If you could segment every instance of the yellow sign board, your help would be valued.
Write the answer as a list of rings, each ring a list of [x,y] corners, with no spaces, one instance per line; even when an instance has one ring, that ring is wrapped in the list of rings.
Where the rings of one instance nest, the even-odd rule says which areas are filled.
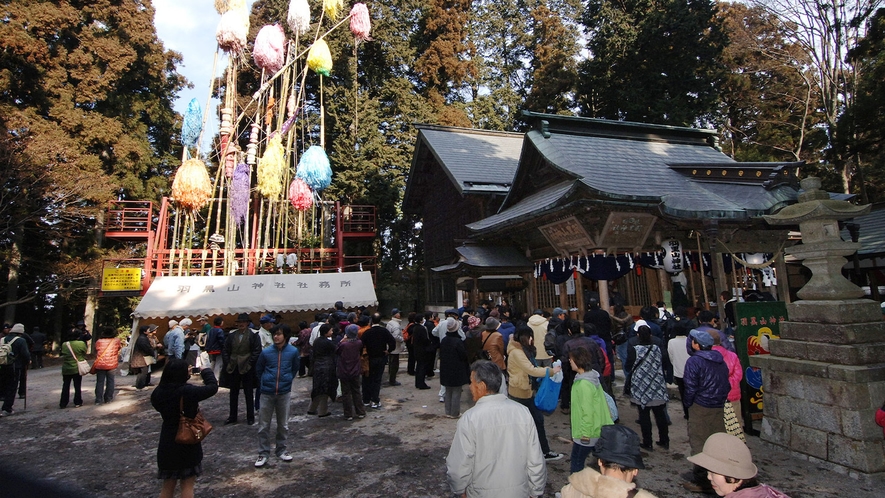
[[[131,291],[141,291],[141,284],[142,268],[104,268],[103,273],[101,291],[106,292]]]

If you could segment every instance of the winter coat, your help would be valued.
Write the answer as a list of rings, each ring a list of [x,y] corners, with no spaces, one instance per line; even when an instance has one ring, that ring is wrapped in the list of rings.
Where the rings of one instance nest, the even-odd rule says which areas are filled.
[[[115,337],[113,338],[103,338],[98,340],[95,347],[96,355],[96,359],[93,367],[97,370],[109,371],[114,370],[118,367],[121,344],[119,339]]]
[[[508,393],[512,398],[526,399],[533,398],[532,385],[529,377],[544,377],[550,375],[551,369],[544,367],[539,367],[535,366],[526,354],[522,345],[517,341],[511,341],[508,348],[508,370],[509,374],[508,385]]]
[[[174,441],[179,426],[182,398],[185,416],[194,417],[199,410],[198,402],[207,399],[215,394],[219,388],[212,369],[203,369],[201,375],[204,385],[200,386],[188,384],[166,384],[160,383],[151,395],[151,405],[162,415],[162,423],[157,453],[157,462],[160,472],[181,472],[187,475],[189,469],[193,469],[201,464],[203,454],[201,444],[181,444]]]
[[[469,363],[465,346],[463,342],[460,338],[459,331],[448,332],[441,342],[439,351],[440,373],[440,385],[450,387],[459,387],[470,383],[470,376]]]
[[[708,408],[723,408],[730,390],[730,386],[728,378],[728,368],[722,356],[718,351],[708,350],[698,350],[686,362],[684,373],[684,381],[685,387],[683,403],[686,408],[696,404]]]
[[[149,337],[145,334],[139,334],[134,343],[130,359],[130,368],[141,368],[146,367],[145,357],[149,356],[154,357],[155,351],[152,345]]]
[[[335,367],[335,345],[331,340],[324,337],[320,337],[314,340],[311,364],[313,367],[313,382],[311,394],[311,399],[320,395],[325,394],[334,399],[337,389],[338,382]]]
[[[259,379],[259,388],[261,393],[272,395],[284,394],[291,391],[292,383],[300,367],[300,357],[298,349],[285,342],[282,349],[273,344],[263,349],[255,365],[256,373]]]
[[[24,368],[31,360],[30,349],[28,342],[29,337],[27,337],[20,333],[12,333],[1,339],[5,343],[9,343],[15,340],[15,341],[11,347],[14,358],[14,366],[18,368]],[[84,356],[85,354],[85,347],[84,349]],[[75,346],[75,351],[77,350]]]
[[[502,322],[497,330],[502,336],[504,343],[504,348],[505,352],[511,337],[516,328],[514,324],[510,322]]]
[[[598,308],[589,310],[584,314],[583,321],[586,325],[588,323],[593,325],[596,331],[596,335],[600,336],[604,341],[611,341],[611,315],[606,311]]]
[[[561,492],[562,498],[627,498],[629,493],[636,488],[636,484],[627,482],[611,477],[605,476],[590,467],[569,476],[569,484],[562,488]],[[655,498],[654,495],[644,490],[638,490],[633,498]]]
[[[434,348],[433,344],[430,339],[430,334],[429,334],[426,326],[422,324],[416,323],[411,329],[410,339],[412,343],[413,351],[416,357],[420,358],[427,353],[431,352]]]
[[[543,495],[547,479],[547,471],[534,421],[528,409],[501,394],[489,394],[477,400],[475,405],[461,416],[446,461],[446,477],[450,490],[457,495],[465,494],[469,498],[491,497],[504,498],[520,498]]]
[[[570,415],[572,440],[579,440],[583,438],[591,438],[586,446],[593,446],[600,435],[602,426],[613,424],[607,401],[599,380],[599,374],[592,370],[576,375],[571,388],[571,410]]]
[[[206,351],[211,354],[220,354],[224,347],[225,337],[225,331],[219,327],[213,327],[208,331],[205,347]]]
[[[60,348],[60,356],[62,359],[62,375],[78,375],[79,373],[77,362],[86,358],[87,345],[82,341],[76,340],[63,343]],[[71,350],[73,350],[75,356],[71,356]],[[68,346],[70,343],[70,349]]]
[[[360,363],[363,346],[362,340],[357,339],[343,339],[337,344],[335,352],[337,359],[336,374],[339,379],[348,380],[355,380],[361,377]]]
[[[503,337],[498,331],[487,331],[482,333],[481,338],[484,343],[482,347],[483,351],[488,351],[491,357],[491,361],[497,365],[502,371],[506,371],[505,353]]]
[[[403,352],[404,348],[404,339],[402,329],[401,319],[395,318],[391,318],[387,324],[386,328],[394,338],[396,343],[394,349],[389,353],[394,354],[399,354]]]
[[[743,371],[738,356],[721,345],[714,345],[712,349],[721,353],[729,371],[729,378],[730,390],[727,398],[730,403],[741,399],[741,392],[740,383],[743,377]]]
[[[666,403],[669,400],[664,374],[662,357],[666,357],[659,344],[645,345],[636,344],[629,349],[626,367],[631,373],[631,402],[643,408],[650,406],[658,406]],[[637,363],[642,359],[641,365]]]
[[[532,315],[528,320],[528,324],[534,333],[534,343],[537,345],[543,345],[547,330],[548,320],[540,315]],[[549,354],[545,351],[543,347],[537,352],[536,359],[539,360],[546,360],[550,358]],[[509,351],[509,342],[507,347]]]

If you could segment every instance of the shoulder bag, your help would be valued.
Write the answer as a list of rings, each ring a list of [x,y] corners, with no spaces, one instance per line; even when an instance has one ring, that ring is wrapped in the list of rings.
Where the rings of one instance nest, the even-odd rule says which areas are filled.
[[[178,430],[175,437],[175,442],[179,444],[185,444],[189,445],[198,444],[211,432],[213,428],[209,421],[204,418],[199,408],[196,415],[193,419],[186,416],[183,409],[183,395],[180,399],[180,418]]]
[[[491,361],[491,356],[490,352],[483,349],[485,344],[491,336],[493,332],[489,332],[489,334],[484,341],[483,339],[480,350],[476,354],[473,361],[484,360]]]
[[[66,343],[69,350],[72,356],[77,363],[78,371],[79,375],[84,376],[90,373],[91,368],[88,362],[84,359],[82,360],[78,359],[71,346],[70,341],[66,342]]]

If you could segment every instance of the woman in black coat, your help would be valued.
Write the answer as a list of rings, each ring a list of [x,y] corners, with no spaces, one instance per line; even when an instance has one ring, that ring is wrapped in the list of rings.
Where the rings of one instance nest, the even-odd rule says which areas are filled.
[[[307,414],[322,417],[331,415],[328,406],[329,399],[335,400],[338,382],[336,373],[335,354],[336,345],[332,340],[333,327],[329,324],[322,324],[319,335],[315,340],[312,347],[313,384],[311,394],[311,401]]]
[[[201,443],[190,445],[176,443],[175,438],[179,425],[182,400],[185,416],[194,417],[199,409],[198,402],[213,396],[218,391],[218,383],[211,369],[206,368],[200,371],[204,386],[191,385],[187,383],[190,367],[185,360],[172,359],[165,367],[159,384],[151,396],[151,404],[161,415],[163,420],[157,452],[158,478],[163,480],[160,498],[171,498],[178,482],[181,483],[181,498],[193,498],[196,477],[202,473],[201,463],[203,455]]]
[[[440,384],[445,387],[444,399],[446,416],[450,418],[456,418],[460,416],[460,402],[462,390],[462,386],[470,383],[469,363],[466,348],[459,334],[459,323],[453,318],[447,318],[447,334],[441,341],[439,353],[440,365]]]

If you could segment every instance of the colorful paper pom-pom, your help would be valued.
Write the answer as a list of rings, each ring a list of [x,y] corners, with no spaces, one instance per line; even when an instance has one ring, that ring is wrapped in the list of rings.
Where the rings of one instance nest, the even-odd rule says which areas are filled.
[[[323,190],[330,185],[332,172],[329,159],[322,147],[314,145],[309,148],[302,156],[297,167],[296,173],[296,177],[302,179],[313,190],[318,192]]]
[[[313,204],[313,193],[305,181],[296,177],[290,185],[288,193],[288,199],[295,208],[300,211],[305,211],[311,208]]]
[[[194,211],[203,207],[210,200],[212,193],[212,183],[209,177],[206,166],[201,159],[189,159],[180,166],[175,176],[172,187],[172,195],[176,203],[182,208],[189,211]]]
[[[217,12],[222,15],[227,12],[234,9],[241,8],[245,8],[245,0],[215,0],[214,4]]]
[[[199,102],[196,98],[192,98],[188,104],[183,120],[181,136],[181,141],[185,146],[192,147],[196,145],[199,137],[202,125],[202,114],[200,108]]]
[[[239,163],[234,170],[230,190],[230,207],[232,216],[237,226],[242,226],[246,218],[250,197],[250,188],[251,172],[248,164],[244,163]]]
[[[233,9],[222,14],[216,32],[216,39],[220,48],[226,52],[231,53],[237,53],[241,52],[245,49],[247,41],[247,36],[250,25],[249,15],[245,7]]]
[[[293,32],[300,36],[306,34],[310,27],[310,8],[307,0],[290,0],[287,18],[288,23]]]
[[[283,187],[283,178],[286,166],[284,149],[281,143],[281,138],[279,134],[269,140],[263,156],[259,159],[257,169],[258,185],[258,191],[264,196],[271,199],[278,199],[282,193]]]
[[[368,10],[365,4],[361,3],[356,3],[351,10],[350,17],[350,29],[356,38],[356,39],[365,41],[370,39],[371,22]]]
[[[253,53],[253,59],[257,66],[271,73],[275,73],[281,69],[284,63],[285,57],[286,40],[283,28],[277,24],[263,26],[255,38]]]
[[[339,16],[344,7],[343,0],[323,0],[323,8],[326,15],[331,19],[336,20]]]
[[[310,69],[319,74],[326,76],[330,76],[332,65],[332,58],[328,44],[322,39],[320,39],[315,41],[309,50],[307,62]]]

